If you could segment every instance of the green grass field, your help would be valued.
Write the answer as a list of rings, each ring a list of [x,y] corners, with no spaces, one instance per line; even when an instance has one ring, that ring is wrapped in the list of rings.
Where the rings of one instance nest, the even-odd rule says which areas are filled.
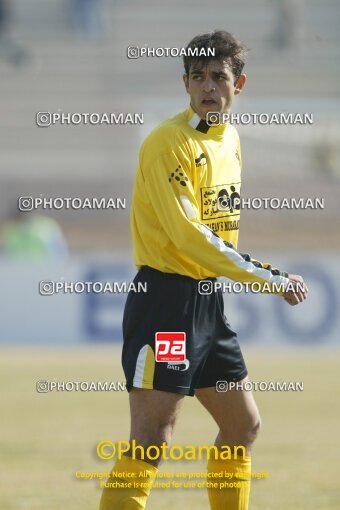
[[[126,392],[58,392],[38,394],[35,385],[37,380],[102,381],[123,381],[119,350],[108,347],[83,347],[78,349],[51,350],[38,348],[24,349],[1,349],[1,384],[2,388],[1,423],[1,445],[2,471],[0,479],[0,510],[97,510],[100,493],[98,481],[78,480],[75,475],[76,471],[108,471],[114,462],[97,459],[95,448],[101,439],[127,439],[129,430],[128,398]],[[340,491],[338,481],[338,438],[340,411],[338,402],[340,386],[339,378],[340,362],[338,351],[305,349],[269,350],[244,347],[244,354],[253,381],[303,380],[304,392],[256,392],[255,396],[261,412],[263,427],[253,453],[253,471],[268,471],[268,479],[253,482],[250,509],[258,510],[338,510],[340,506]],[[186,397],[172,444],[212,444],[217,431],[214,423],[195,399]],[[155,489],[150,497],[148,510],[176,510],[190,505],[193,510],[209,509],[206,491],[201,489]],[[204,471],[205,462],[176,463],[172,461],[162,465],[163,471]]]

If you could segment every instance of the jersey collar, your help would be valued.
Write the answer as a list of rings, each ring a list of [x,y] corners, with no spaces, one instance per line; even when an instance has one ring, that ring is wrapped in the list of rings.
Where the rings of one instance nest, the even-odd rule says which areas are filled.
[[[186,112],[187,116],[187,121],[190,126],[197,131],[206,135],[210,138],[214,138],[218,139],[223,137],[229,125],[228,123],[217,125],[212,126],[207,123],[206,120],[200,118],[190,105]]]

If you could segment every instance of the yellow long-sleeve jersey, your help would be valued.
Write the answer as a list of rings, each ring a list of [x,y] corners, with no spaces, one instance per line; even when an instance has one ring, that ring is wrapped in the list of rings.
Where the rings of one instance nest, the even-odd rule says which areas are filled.
[[[131,224],[134,248],[134,261],[138,269],[145,264],[166,273],[176,273],[198,279],[222,276],[241,282],[257,282],[274,292],[276,287],[288,285],[288,274],[273,268],[268,263],[261,263],[237,251],[240,211],[241,157],[239,138],[236,129],[228,123],[211,127],[190,108],[164,122],[150,134],[142,145],[134,187],[131,214]]]

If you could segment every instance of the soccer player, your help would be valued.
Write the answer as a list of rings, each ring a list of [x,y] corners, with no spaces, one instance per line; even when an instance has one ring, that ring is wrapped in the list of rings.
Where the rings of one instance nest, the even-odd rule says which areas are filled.
[[[141,149],[134,190],[131,217],[135,264],[139,270],[133,282],[147,282],[147,294],[128,293],[123,320],[124,341],[122,359],[129,394],[131,414],[131,440],[144,447],[170,443],[173,429],[185,395],[195,396],[214,419],[219,429],[214,445],[245,446],[246,455],[228,460],[210,459],[207,466],[208,472],[226,471],[237,476],[240,482],[238,487],[219,490],[208,489],[211,510],[248,510],[251,465],[250,450],[260,426],[259,413],[252,393],[241,389],[218,393],[216,386],[217,381],[237,382],[248,381],[247,369],[235,334],[224,314],[222,292],[214,289],[216,278],[221,276],[240,282],[256,284],[282,296],[292,306],[306,299],[307,290],[301,276],[288,274],[237,251],[240,208],[241,156],[239,138],[235,128],[228,122],[218,124],[216,115],[207,119],[207,113],[229,114],[234,97],[244,89],[246,76],[243,72],[246,48],[225,30],[196,36],[188,45],[184,62],[185,73],[183,77],[186,90],[190,97],[190,107],[163,123],[148,136]],[[145,508],[150,488],[134,487],[123,489],[104,488],[99,510],[139,510]],[[157,332],[184,332],[186,336],[186,357],[182,364],[156,362],[155,336]],[[145,460],[126,455],[116,461],[111,477],[132,473],[138,478],[140,472],[147,473],[147,481],[152,482],[156,477],[159,461]],[[197,48],[198,56],[190,54],[189,49]],[[209,48],[214,50],[214,55],[206,56]]]

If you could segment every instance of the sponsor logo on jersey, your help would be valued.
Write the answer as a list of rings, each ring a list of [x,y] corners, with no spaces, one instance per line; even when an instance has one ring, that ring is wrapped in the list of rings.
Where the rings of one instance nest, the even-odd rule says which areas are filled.
[[[207,159],[205,153],[201,153],[196,159],[195,157],[195,163],[196,167],[203,166],[207,164]]]
[[[210,228],[213,232],[218,233],[216,232],[230,231],[239,230],[239,224],[240,220],[233,220],[227,221],[223,220],[221,221],[215,221],[210,223],[206,223],[206,226]]]
[[[208,187],[201,187],[201,220],[210,220],[215,218],[219,218],[227,216],[235,216],[239,214],[241,204],[240,195],[240,182],[224,184]]]

